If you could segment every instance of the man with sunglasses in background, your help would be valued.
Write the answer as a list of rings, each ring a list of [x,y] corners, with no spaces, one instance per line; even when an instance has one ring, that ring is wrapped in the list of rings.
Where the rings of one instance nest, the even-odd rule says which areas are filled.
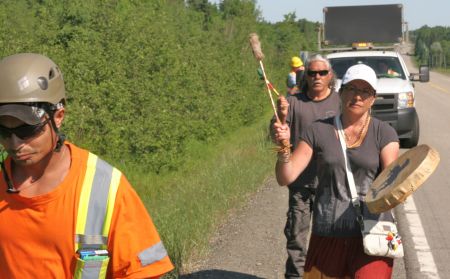
[[[321,55],[317,54],[308,58],[306,65],[306,82],[301,90],[302,94],[291,95],[286,97],[280,97],[278,101],[278,114],[281,116],[285,115],[287,124],[290,127],[292,151],[296,148],[299,142],[300,132],[315,121],[333,116],[339,112],[340,104],[339,96],[334,87],[335,78],[329,61]],[[286,262],[285,278],[302,278],[307,249],[307,240],[310,228],[311,213],[313,208],[313,203],[315,195],[316,180],[316,163],[313,158],[310,163],[303,173],[298,177],[294,183],[288,185],[289,193],[289,209],[287,213],[287,220],[284,232],[287,239],[287,246],[288,258]]]
[[[95,155],[66,141],[60,131],[65,115],[65,87],[60,69],[50,59],[42,55],[26,53],[9,56],[0,61],[0,142],[8,156],[1,161],[0,193],[0,278],[157,278],[174,268],[150,218],[143,204],[122,173]]]

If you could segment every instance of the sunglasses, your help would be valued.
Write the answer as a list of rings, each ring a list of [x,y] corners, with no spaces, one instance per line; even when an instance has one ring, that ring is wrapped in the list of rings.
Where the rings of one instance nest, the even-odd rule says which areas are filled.
[[[316,71],[308,70],[307,73],[307,75],[311,77],[315,77],[318,73],[320,76],[324,76],[328,75],[329,71],[330,70],[324,70]]]
[[[361,96],[362,99],[366,99],[375,95],[375,91],[367,88],[361,89],[358,88],[352,85],[346,85],[345,87],[344,85],[344,90],[352,94],[353,95],[357,95]]]
[[[30,125],[26,124],[13,128],[8,128],[0,125],[0,139],[5,139],[9,138],[13,135],[12,134],[16,135],[19,139],[25,140],[33,137],[42,131],[44,127],[50,120],[50,118],[49,118],[44,121],[38,124],[34,125]]]

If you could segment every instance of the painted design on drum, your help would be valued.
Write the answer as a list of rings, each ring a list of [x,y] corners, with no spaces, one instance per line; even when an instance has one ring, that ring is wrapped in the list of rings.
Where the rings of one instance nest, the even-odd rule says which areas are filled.
[[[372,198],[375,198],[378,194],[380,192],[384,189],[391,185],[397,178],[401,171],[409,165],[410,161],[410,159],[408,159],[401,165],[396,165],[390,172],[387,179],[386,180],[378,189],[371,189],[372,193]]]

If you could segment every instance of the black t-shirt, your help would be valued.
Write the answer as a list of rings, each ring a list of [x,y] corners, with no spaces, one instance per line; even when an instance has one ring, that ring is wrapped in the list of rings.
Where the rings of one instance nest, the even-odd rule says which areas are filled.
[[[290,141],[294,149],[298,146],[300,139],[300,133],[310,126],[314,121],[331,117],[339,113],[340,109],[340,101],[339,94],[333,90],[328,97],[319,101],[312,101],[307,95],[303,93],[298,94],[287,97],[287,100],[289,104],[289,108],[286,121],[290,128],[291,135],[291,139]],[[313,157],[309,165],[296,180],[288,187],[291,189],[297,189],[301,187],[315,188],[317,183],[316,174],[316,165],[314,157]]]
[[[313,223],[313,233],[322,236],[355,236],[360,235],[360,229],[356,219],[356,212],[351,203],[351,197],[346,176],[346,171],[343,153],[334,124],[334,117],[316,121],[305,131],[301,132],[301,139],[311,146],[317,161],[318,183],[316,191],[316,199],[314,204]],[[354,178],[356,189],[359,197],[364,198],[372,183],[381,171],[380,155],[382,148],[389,143],[398,141],[398,137],[394,129],[386,123],[375,118],[371,118],[366,136],[360,146],[347,149],[347,156],[350,163]],[[370,214],[364,203],[363,210],[364,218],[388,220],[392,220],[391,212],[380,214]]]

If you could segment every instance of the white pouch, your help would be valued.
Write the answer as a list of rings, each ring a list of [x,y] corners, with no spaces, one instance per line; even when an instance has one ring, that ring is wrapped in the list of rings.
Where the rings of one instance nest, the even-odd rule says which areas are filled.
[[[362,231],[364,251],[367,255],[380,256],[394,258],[402,258],[404,255],[403,245],[400,237],[397,230],[396,224],[392,222],[388,221],[364,220],[364,228]]]

